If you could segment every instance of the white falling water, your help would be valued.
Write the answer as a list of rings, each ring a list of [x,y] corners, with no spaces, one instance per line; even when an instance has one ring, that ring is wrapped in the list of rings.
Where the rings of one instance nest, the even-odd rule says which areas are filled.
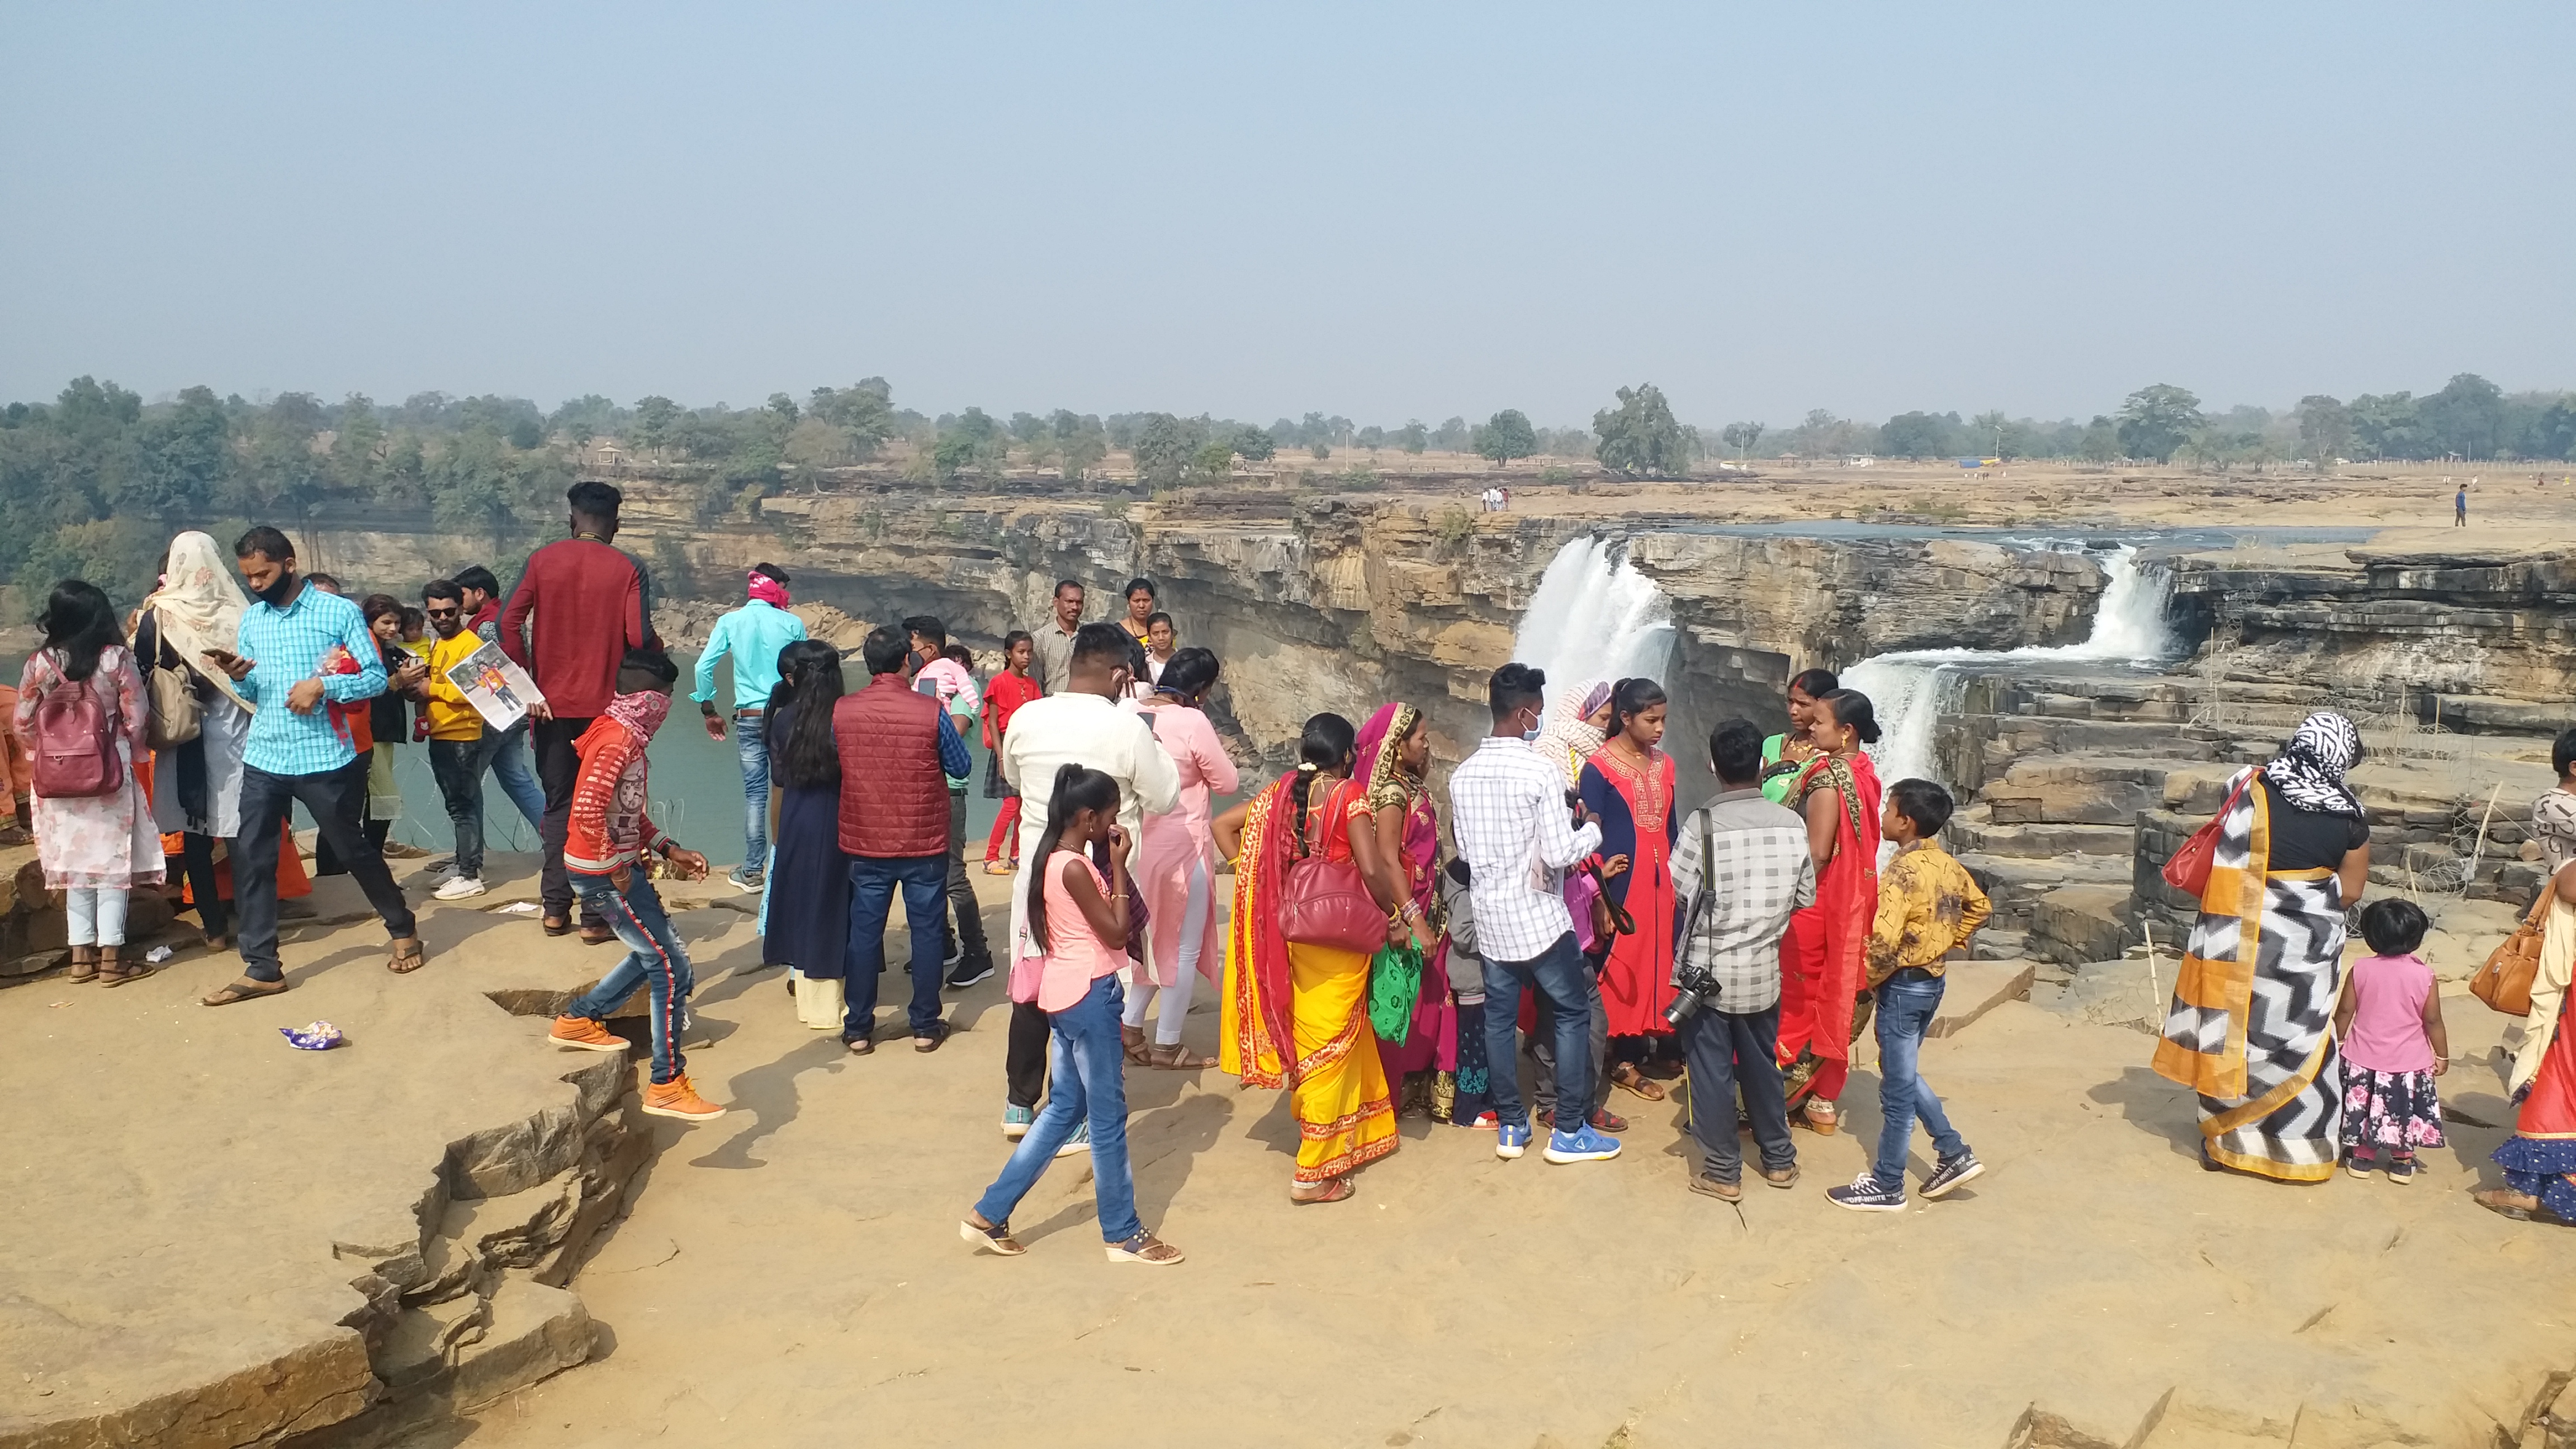
[[[1640,676],[1665,680],[1676,634],[1668,601],[1653,581],[1636,570],[1624,547],[1596,537],[1584,536],[1567,541],[1546,569],[1518,628],[1512,659],[1538,667],[1546,674],[1548,702],[1553,706],[1561,691],[1588,681]]]
[[[1938,721],[1956,706],[1965,687],[1969,665],[1989,666],[2019,661],[2128,663],[2149,664],[2170,657],[2175,649],[2166,616],[2173,584],[2169,568],[2140,569],[2135,546],[2121,546],[2104,559],[2106,580],[2089,637],[2081,643],[2062,646],[2031,646],[2005,651],[1959,649],[1904,651],[1869,658],[1841,673],[1840,684],[1870,696],[1883,736],[1870,752],[1883,782],[1909,777],[1941,780],[1934,749]]]

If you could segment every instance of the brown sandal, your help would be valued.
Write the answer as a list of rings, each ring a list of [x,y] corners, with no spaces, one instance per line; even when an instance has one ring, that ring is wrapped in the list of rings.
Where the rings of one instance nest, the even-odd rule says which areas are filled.
[[[1175,1042],[1167,1046],[1158,1044],[1148,1048],[1145,1059],[1146,1064],[1157,1070],[1194,1072],[1212,1069],[1218,1065],[1217,1057],[1194,1054],[1184,1044]]]
[[[112,945],[99,948],[98,981],[103,989],[116,987],[152,974],[152,967],[139,961],[129,964],[121,962],[121,946]]]
[[[1125,1059],[1131,1064],[1143,1066],[1152,1065],[1148,1053],[1148,1042],[1145,1032],[1140,1028],[1127,1026],[1122,1023],[1120,1028]]]
[[[391,943],[395,949],[387,961],[387,969],[395,974],[409,974],[425,964],[425,948],[417,936],[399,939]]]
[[[1667,1094],[1660,1085],[1644,1076],[1633,1063],[1620,1063],[1613,1073],[1612,1080],[1618,1086],[1647,1101],[1658,1102],[1666,1100]]]
[[[1290,1195],[1292,1203],[1298,1205],[1317,1205],[1344,1201],[1355,1195],[1355,1185],[1346,1174],[1332,1179],[1317,1192],[1310,1194],[1292,1188]]]
[[[69,966],[70,972],[68,979],[71,984],[84,984],[94,981],[98,974],[98,955],[96,946],[70,946]]]
[[[292,983],[282,980],[273,983],[260,981],[244,976],[201,999],[201,1004],[208,1006],[224,1006],[248,1000],[274,996],[289,990]]]

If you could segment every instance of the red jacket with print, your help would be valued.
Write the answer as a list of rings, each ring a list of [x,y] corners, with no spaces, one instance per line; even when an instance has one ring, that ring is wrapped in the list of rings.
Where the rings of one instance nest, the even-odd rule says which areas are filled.
[[[609,874],[636,861],[643,850],[660,850],[670,842],[648,817],[649,779],[646,743],[615,717],[601,716],[573,744],[580,761],[571,804],[564,860],[567,871],[589,874]]]

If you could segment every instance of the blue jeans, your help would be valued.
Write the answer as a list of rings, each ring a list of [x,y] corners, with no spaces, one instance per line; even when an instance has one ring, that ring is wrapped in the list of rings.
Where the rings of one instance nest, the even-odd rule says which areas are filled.
[[[1124,994],[1115,974],[1097,978],[1080,1002],[1050,1016],[1053,1079],[1048,1101],[998,1177],[974,1206],[987,1223],[1001,1225],[1040,1177],[1079,1122],[1089,1122],[1097,1214],[1106,1243],[1126,1243],[1144,1230],[1137,1214],[1128,1151],[1120,1023]]]
[[[1517,1023],[1522,993],[1533,988],[1540,993],[1541,1029],[1553,1020],[1554,1059],[1557,1071],[1556,1122],[1567,1132],[1584,1128],[1596,1103],[1591,1099],[1597,1066],[1590,1057],[1590,972],[1569,930],[1536,959],[1518,962],[1486,959],[1484,1020],[1491,1099],[1499,1123],[1527,1128],[1531,1122],[1517,1080]]]
[[[545,805],[544,791],[534,771],[527,745],[531,722],[524,718],[508,730],[496,733],[487,730],[482,739],[482,759],[505,793],[527,821],[532,832],[541,832]]]
[[[733,721],[746,803],[744,871],[761,869],[768,855],[768,816],[771,792],[769,755],[766,743],[765,716],[759,713],[737,714]]]
[[[940,1030],[942,970],[946,939],[944,896],[947,859],[945,854],[910,858],[852,858],[848,871],[851,888],[843,1041],[859,1041],[871,1036],[880,975],[885,969],[884,936],[896,887],[901,886],[908,918],[911,949],[909,968],[913,987],[908,1011],[910,1028],[916,1037]]]
[[[589,990],[572,999],[565,1014],[602,1021],[641,984],[648,988],[651,1006],[652,1082],[665,1085],[686,1069],[677,1041],[681,1006],[693,991],[693,969],[650,880],[637,870],[622,893],[610,876],[571,872],[569,878],[582,904],[605,919],[630,953]]]
[[[1936,977],[1908,980],[1891,979],[1878,989],[1875,1019],[1881,1071],[1880,1099],[1883,1121],[1873,1175],[1879,1186],[1902,1191],[1911,1136],[1918,1116],[1929,1133],[1938,1156],[1948,1158],[1966,1150],[1967,1144],[1951,1125],[1938,1098],[1918,1074],[1918,1058],[1924,1034],[1937,1012],[1944,994],[1944,980]]]

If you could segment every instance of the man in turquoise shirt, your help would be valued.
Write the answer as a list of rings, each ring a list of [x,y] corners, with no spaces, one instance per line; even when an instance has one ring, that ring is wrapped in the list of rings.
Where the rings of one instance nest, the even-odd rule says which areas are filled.
[[[770,693],[779,683],[778,655],[788,644],[808,637],[804,623],[789,611],[788,574],[782,569],[766,562],[755,565],[748,576],[748,602],[720,617],[697,661],[694,700],[699,704],[709,738],[722,740],[726,729],[716,703],[717,662],[729,654],[733,657],[734,723],[746,799],[746,851],[743,863],[728,877],[737,888],[751,894],[763,889],[768,849],[769,768],[765,732],[765,711]]]

